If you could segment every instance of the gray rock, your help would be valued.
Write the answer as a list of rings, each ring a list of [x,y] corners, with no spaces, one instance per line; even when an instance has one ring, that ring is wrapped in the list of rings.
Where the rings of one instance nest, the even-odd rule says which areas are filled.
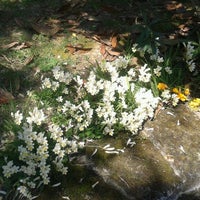
[[[125,133],[120,134],[120,136],[115,138],[109,138],[99,141],[88,142],[85,152],[81,154],[72,155],[70,159],[71,161],[70,173],[65,178],[63,188],[57,189],[58,192],[53,192],[54,195],[46,196],[50,194],[49,190],[41,195],[40,200],[47,199],[51,200],[58,199],[64,199],[61,197],[67,197],[71,200],[163,200],[190,200],[195,200],[200,199],[199,195],[200,181],[200,138],[199,140],[200,128],[199,123],[200,117],[193,112],[185,105],[180,105],[175,109],[167,109],[161,110],[154,120],[146,122],[144,128],[138,136],[134,138],[137,143],[132,147],[126,146],[129,135]],[[109,143],[111,145],[106,147]]]

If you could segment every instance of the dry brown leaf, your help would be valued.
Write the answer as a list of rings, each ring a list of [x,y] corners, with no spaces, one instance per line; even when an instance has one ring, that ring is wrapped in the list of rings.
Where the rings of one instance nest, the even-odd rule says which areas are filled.
[[[101,55],[105,56],[106,52],[106,49],[104,44],[103,43],[100,47],[100,51]]]
[[[66,46],[67,51],[72,54],[74,54],[76,50],[76,48],[72,46]]]
[[[170,11],[179,9],[183,7],[183,4],[181,3],[175,2],[177,1],[173,1],[167,4],[166,5],[166,9]]]
[[[109,55],[106,57],[106,61],[111,62],[115,60],[116,60],[116,58],[118,57]]]
[[[111,44],[112,48],[116,48],[117,46],[117,41],[118,43],[117,36],[112,36],[111,39]]]
[[[69,25],[77,26],[81,23],[77,22],[77,20],[70,19],[68,20],[67,21]],[[74,26],[74,28],[75,28],[75,27]]]
[[[137,57],[133,57],[130,61],[130,64],[134,66],[139,66],[138,59]]]
[[[19,44],[19,42],[13,42],[11,43],[6,45],[2,45],[1,48],[5,49],[9,49]]]
[[[24,42],[23,43],[19,45],[12,49],[16,50],[20,50],[26,48],[28,48],[30,46],[28,45]]]
[[[91,48],[84,48],[82,44],[80,44],[76,46],[68,45],[67,44],[66,49],[72,54],[76,53],[74,52],[84,53],[89,51],[93,49]]]
[[[115,56],[120,56],[121,54],[121,52],[116,51],[112,50],[108,50],[107,48],[107,51],[110,55]]]
[[[0,89],[0,104],[5,104],[10,102],[10,101],[14,99],[13,95],[9,92],[1,88]]]
[[[76,50],[80,53],[84,53],[92,50],[92,48],[76,48]]]

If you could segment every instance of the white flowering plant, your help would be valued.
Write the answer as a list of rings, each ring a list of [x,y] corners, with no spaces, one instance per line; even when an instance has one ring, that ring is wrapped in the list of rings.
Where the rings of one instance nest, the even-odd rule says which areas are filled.
[[[149,73],[149,76],[151,84],[151,89],[155,96],[160,96],[162,103],[169,105],[176,106],[179,101],[185,101],[189,99],[189,95],[190,93],[189,89],[187,85],[188,81],[188,77],[199,74],[199,70],[196,64],[198,61],[199,49],[200,47],[198,43],[191,42],[187,42],[174,45],[168,48],[164,48],[157,40],[153,47],[149,47],[147,48],[143,47],[138,44],[134,44],[132,49],[133,55],[137,57],[139,61],[145,63],[146,68],[145,69],[145,74]],[[140,71],[144,71],[144,67],[140,67]],[[149,77],[142,77],[146,79]]]
[[[45,105],[49,105],[49,113],[52,122],[68,127],[68,135],[77,135],[83,138],[88,136],[96,138],[100,137],[103,135],[112,135],[121,130],[127,130],[134,134],[136,134],[146,119],[153,116],[153,111],[159,101],[158,98],[154,97],[150,90],[140,87],[143,82],[150,85],[150,79],[151,75],[145,65],[138,71],[128,65],[128,60],[122,57],[111,63],[107,62],[91,70],[87,79],[88,80],[84,80],[78,75],[70,75],[69,72],[65,72],[58,66],[53,69],[51,78],[43,77],[42,82],[41,90],[37,95],[39,101],[45,102]],[[134,116],[135,111],[139,112],[143,112],[141,119],[130,119],[133,121],[128,121],[127,116]],[[143,97],[143,103],[135,97],[142,95]],[[137,125],[134,124],[137,120]]]
[[[68,138],[64,136],[64,129],[52,123],[48,125],[48,117],[43,110],[38,108],[39,107],[34,107],[33,110],[29,111],[28,115],[23,114],[18,110],[15,114],[11,114],[15,123],[13,123],[13,130],[12,127],[12,123],[9,128],[17,133],[13,133],[13,139],[8,142],[5,146],[2,156],[2,169],[1,173],[3,174],[4,178],[4,186],[9,189],[11,188],[16,189],[16,192],[28,199],[32,199],[31,191],[35,191],[39,186],[46,185],[50,183],[50,178],[52,174],[52,171],[60,173],[64,175],[67,174],[68,169],[67,165],[68,161],[68,155],[71,153],[77,152],[79,148],[83,147],[85,144],[76,137]]]
[[[111,136],[115,135],[120,131],[127,131],[134,135],[138,133],[142,128],[144,122],[148,119],[154,117],[154,111],[158,104],[159,98],[154,96],[150,89],[150,82],[151,76],[145,64],[139,71],[128,65],[128,59],[121,57],[112,63],[106,62],[90,71],[88,78],[85,80],[78,75],[67,72],[58,66],[52,69],[51,74],[43,75],[41,79],[42,83],[39,91],[34,91],[27,93],[35,106],[24,113],[19,110],[10,114],[14,122],[10,128],[13,132],[14,138],[10,143],[13,147],[12,151],[7,149],[3,152],[5,158],[2,165],[2,174],[5,182],[12,184],[16,181],[17,191],[26,198],[31,199],[31,192],[38,186],[49,184],[52,173],[57,173],[66,174],[68,165],[68,155],[77,151],[84,146],[85,139],[90,138],[99,138],[106,135]],[[149,85],[149,88],[142,87],[142,83]]]
[[[41,87],[35,91],[28,92],[32,107],[25,111],[19,109],[15,112],[11,113],[12,121],[9,121],[9,130],[13,136],[9,143],[5,145],[1,155],[1,164],[2,166],[1,175],[7,189],[14,188],[18,194],[29,199],[33,198],[32,193],[41,186],[50,184],[52,175],[58,173],[65,175],[68,171],[69,155],[78,151],[83,148],[87,139],[97,139],[106,136],[113,136],[119,133],[129,132],[131,136],[137,134],[142,128],[145,121],[154,117],[154,112],[160,102],[176,106],[180,100],[185,101],[189,92],[185,90],[183,95],[181,90],[176,88],[171,90],[172,87],[179,83],[174,77],[177,77],[177,62],[175,59],[176,55],[168,54],[159,50],[159,47],[154,51],[149,48],[146,50],[135,44],[133,48],[133,55],[139,58],[140,62],[136,67],[129,64],[129,58],[121,57],[112,62],[107,62],[99,64],[90,70],[87,78],[83,78],[78,74],[73,74],[65,70],[60,66],[56,66],[49,72],[41,76]],[[186,49],[185,54],[186,64],[190,63],[194,63],[193,57],[194,49],[191,43],[184,45]],[[183,74],[178,74],[181,79]],[[188,71],[194,71],[188,68]]]

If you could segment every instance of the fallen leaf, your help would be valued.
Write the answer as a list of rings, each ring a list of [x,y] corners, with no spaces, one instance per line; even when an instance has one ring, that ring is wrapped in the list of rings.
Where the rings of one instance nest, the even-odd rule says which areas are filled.
[[[30,46],[28,45],[24,42],[23,43],[19,45],[12,49],[16,50],[20,50],[26,48],[28,48]]]
[[[4,49],[9,49],[19,44],[19,42],[12,42],[12,43],[5,45],[0,46]]]
[[[166,5],[166,9],[170,11],[175,10],[182,8],[183,8],[183,4],[181,3],[175,2],[177,1],[173,1],[167,4]]]
[[[108,50],[107,48],[107,51],[110,55],[115,56],[120,56],[121,54],[121,52],[116,51],[112,50]]]
[[[100,52],[102,56],[103,54],[103,57],[106,53],[106,49],[104,44],[103,43],[100,47]]]
[[[10,102],[10,101],[14,99],[13,95],[9,92],[1,88],[0,89],[0,104],[5,104]]]
[[[131,57],[130,64],[130,65],[137,66],[139,66],[138,59],[137,57],[133,57],[132,59]]]
[[[74,54],[76,50],[75,47],[71,46],[66,46],[67,51],[72,54]]]
[[[117,46],[117,41],[118,43],[117,36],[112,36],[111,39],[111,46],[114,48],[118,47]]]
[[[76,53],[74,52],[84,53],[88,51],[92,50],[92,48],[84,48],[82,44],[80,44],[75,46],[69,45],[67,45],[66,48],[71,54]]]

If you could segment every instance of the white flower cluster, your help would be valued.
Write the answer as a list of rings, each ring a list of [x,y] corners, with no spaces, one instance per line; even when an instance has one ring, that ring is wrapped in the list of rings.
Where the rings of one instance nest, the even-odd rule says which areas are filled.
[[[74,134],[78,134],[78,132],[82,132],[96,124],[100,125],[103,129],[103,134],[113,135],[115,131],[115,126],[122,125],[124,129],[131,131],[135,135],[140,128],[143,122],[148,118],[153,116],[153,112],[157,105],[159,99],[154,97],[150,90],[146,91],[145,89],[138,91],[137,82],[146,83],[150,83],[151,77],[150,68],[145,64],[138,70],[128,67],[128,59],[121,57],[120,58],[111,63],[107,62],[102,65],[100,65],[98,70],[90,71],[87,81],[83,81],[79,75],[68,79],[76,81],[76,96],[70,99],[69,96],[71,88],[66,86],[65,89],[68,95],[64,91],[59,97],[55,97],[60,106],[58,107],[56,112],[61,112],[66,122],[65,126],[70,127]],[[65,74],[58,66],[53,71],[53,78],[57,80],[61,84],[60,78]],[[142,104],[135,100],[135,95],[142,94],[142,91],[146,97]],[[56,80],[50,80],[51,83]],[[67,75],[68,78],[73,76]],[[99,75],[99,70],[102,74]],[[43,89],[45,85],[43,82]],[[128,94],[129,98],[126,98]]]
[[[28,124],[24,124],[22,129],[24,129],[18,133],[18,139],[24,143],[24,144],[18,146],[19,158],[19,162],[24,163],[19,166],[14,165],[12,161],[8,161],[6,165],[3,166],[3,172],[4,176],[8,178],[13,175],[19,173],[23,173],[25,178],[23,181],[23,185],[21,185],[18,189],[20,193],[26,197],[26,198],[31,199],[31,195],[28,191],[28,187],[30,188],[34,188],[37,186],[36,185],[32,180],[35,176],[39,176],[42,183],[44,184],[48,184],[50,180],[49,174],[50,170],[50,166],[51,165],[47,164],[47,160],[49,157],[48,147],[48,143],[47,138],[44,133],[40,132],[38,133],[34,131],[32,125]]]
[[[15,113],[10,113],[17,125],[22,125],[21,130],[17,133],[18,137],[19,144],[18,148],[19,158],[18,158],[20,165],[15,165],[13,160],[8,161],[7,157],[5,160],[6,164],[2,166],[3,172],[4,177],[9,178],[14,175],[20,173],[25,177],[20,180],[21,184],[18,188],[18,192],[22,195],[28,199],[32,199],[31,194],[29,189],[33,189],[37,187],[36,182],[41,185],[42,184],[46,185],[50,183],[50,172],[53,165],[56,166],[57,171],[63,173],[61,174],[66,174],[68,169],[66,164],[64,161],[67,155],[78,151],[78,149],[84,146],[84,142],[78,142],[78,138],[69,139],[65,136],[65,132],[57,125],[53,124],[49,126],[48,130],[42,131],[38,131],[38,129],[45,121],[46,117],[42,109],[35,107],[32,112],[31,110],[28,117],[23,116],[19,110]],[[83,106],[87,108],[87,104],[88,103],[84,102]],[[72,127],[65,127],[65,131]]]
[[[14,165],[13,161],[10,161],[6,163],[8,164],[2,167],[3,169],[3,173],[6,178],[8,178],[12,176],[14,174],[18,172],[19,172],[19,167]]]
[[[156,53],[151,55],[150,58],[152,60],[158,63],[163,63],[164,61],[163,57],[161,55],[160,57],[160,52],[158,48],[156,49]]]
[[[186,47],[186,52],[185,56],[186,62],[188,66],[190,72],[194,72],[196,68],[195,61],[194,63],[193,56],[195,51],[194,46],[190,43],[192,42],[188,42],[186,45],[184,42],[185,49]]]
[[[141,127],[143,122],[149,117],[153,117],[154,110],[157,106],[159,99],[154,97],[150,90],[146,91],[144,88],[141,90],[137,91],[136,87],[138,78],[142,82],[146,83],[150,81],[151,75],[149,72],[150,69],[145,65],[141,67],[137,73],[136,73],[133,68],[129,69],[126,61],[124,65],[113,65],[110,63],[106,63],[101,70],[109,74],[109,80],[105,79],[98,80],[97,76],[94,76],[94,72],[92,72],[93,79],[91,80],[90,77],[85,85],[86,90],[92,95],[100,93],[102,94],[102,97],[97,104],[98,105],[95,112],[103,125],[104,125],[104,134],[108,134],[112,136],[114,133],[114,126],[117,124],[121,124],[125,129],[130,131],[135,135]],[[100,80],[101,82],[100,87],[94,87]],[[126,75],[121,75],[124,69],[127,69]],[[131,97],[131,101],[127,99],[128,92]],[[135,110],[130,107],[134,105],[136,107]],[[136,74],[140,74],[139,75],[137,80]],[[119,60],[118,63],[122,63]],[[95,90],[91,90],[92,87]],[[141,97],[143,99],[141,102]]]
[[[53,68],[52,73],[53,71],[53,76],[55,80],[50,80],[50,78],[46,78],[42,79],[42,84],[41,88],[43,89],[48,88],[54,90],[52,91],[56,91],[59,87],[60,83],[65,83],[66,85],[70,84],[73,79],[73,77],[71,73],[65,72],[62,70],[61,70],[59,66],[55,66],[57,67]]]
[[[55,155],[55,159],[52,162],[55,164],[57,171],[62,172],[62,174],[67,174],[68,170],[68,167],[64,165],[64,162],[65,156],[71,153],[77,152],[78,150],[78,148],[83,148],[84,144],[84,142],[78,142],[77,139],[71,140],[67,139],[64,132],[62,128],[59,126],[55,124],[51,124],[50,126],[49,124],[50,138],[54,140],[54,144],[55,144],[52,151]],[[65,127],[65,131],[66,131],[72,127],[70,125],[69,127]]]
[[[171,67],[167,66],[163,68],[161,66],[165,61],[163,57],[161,55],[159,48],[156,48],[156,52],[153,54],[152,50],[148,49],[141,48],[136,44],[134,44],[132,49],[133,53],[138,52],[141,54],[142,52],[142,57],[146,57],[145,54],[147,52],[149,56],[151,62],[152,61],[153,61],[153,65],[150,67],[148,67],[146,63],[139,71],[140,73],[139,80],[143,82],[150,82],[151,80],[152,72],[158,77],[160,77],[162,73],[162,69],[170,75],[172,72]],[[154,70],[150,71],[152,67],[152,69]]]
[[[84,146],[84,142],[80,140],[79,134],[91,129],[95,132],[100,131],[104,134],[112,136],[118,128],[129,131],[135,135],[141,128],[144,121],[153,117],[154,111],[158,104],[159,98],[154,97],[151,91],[141,87],[141,83],[149,84],[151,77],[150,70],[145,63],[139,70],[128,67],[128,60],[122,57],[111,63],[105,63],[99,67],[101,75],[98,74],[98,70],[90,72],[87,81],[83,81],[80,76],[71,74],[63,71],[60,67],[55,67],[52,71],[52,78],[42,78],[43,83],[39,95],[46,90],[51,90],[56,106],[53,106],[50,102],[46,108],[46,112],[36,107],[29,111],[28,116],[24,116],[20,111],[11,114],[15,122],[19,127],[18,137],[19,143],[18,149],[20,166],[14,165],[13,161],[6,161],[6,165],[3,166],[3,173],[6,178],[10,178],[13,175],[19,173],[24,174],[18,191],[29,199],[31,198],[27,188],[35,188],[37,184],[50,184],[50,174],[52,167],[63,174],[68,173],[67,160],[67,156],[72,153],[76,152]],[[62,118],[61,122],[53,121],[58,116]]]
[[[150,68],[147,67],[147,64],[146,64],[140,68],[139,71],[140,75],[139,73],[139,80],[146,83],[150,82],[151,78]]]
[[[166,89],[161,93],[162,101],[162,102],[168,104],[170,101],[173,106],[177,106],[178,102],[179,102],[179,98],[177,98],[177,94],[171,93],[172,92],[168,89]]]
[[[72,123],[72,126],[75,132],[79,131],[83,131],[84,130],[91,124],[93,116],[93,109],[92,109],[88,100],[84,100],[77,105],[73,103],[69,102],[71,101],[66,100],[63,105],[62,108],[62,113],[70,118],[70,123]]]

